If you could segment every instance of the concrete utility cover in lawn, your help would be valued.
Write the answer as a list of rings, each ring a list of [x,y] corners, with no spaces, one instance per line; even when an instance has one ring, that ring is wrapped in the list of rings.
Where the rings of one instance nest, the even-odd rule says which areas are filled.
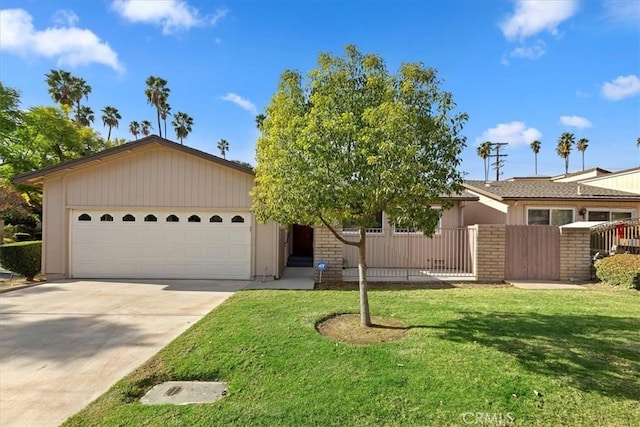
[[[220,399],[226,395],[227,391],[227,387],[226,383],[220,382],[201,382],[179,381],[169,381],[155,386],[143,397],[139,401],[144,404],[185,404],[210,403]]]

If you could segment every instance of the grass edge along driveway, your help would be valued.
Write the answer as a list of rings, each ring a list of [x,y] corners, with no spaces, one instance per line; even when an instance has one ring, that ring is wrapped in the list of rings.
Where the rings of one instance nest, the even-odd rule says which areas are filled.
[[[640,292],[601,288],[585,291],[526,291],[510,288],[461,288],[442,290],[371,291],[372,314],[401,319],[408,328],[407,337],[400,341],[370,345],[350,345],[334,342],[316,333],[315,324],[329,314],[354,311],[358,305],[357,291],[240,291],[65,424],[69,426],[138,425],[252,425],[279,426],[316,425],[479,425],[528,425],[615,426],[634,425],[640,418]],[[223,400],[210,404],[145,406],[136,402],[153,385],[166,380],[221,380],[229,383],[229,393]]]

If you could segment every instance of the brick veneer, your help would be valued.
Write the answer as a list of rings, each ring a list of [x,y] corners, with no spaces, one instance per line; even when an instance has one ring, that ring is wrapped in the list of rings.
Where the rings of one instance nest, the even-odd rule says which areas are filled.
[[[572,279],[585,280],[589,280],[591,276],[591,267],[590,228],[576,228],[560,227],[560,280],[565,281]]]
[[[505,276],[505,224],[479,224],[467,227],[476,230],[475,249],[474,247],[476,276],[477,280],[481,282],[500,282],[504,280]]]
[[[343,243],[336,239],[329,229],[325,227],[316,227],[314,230],[314,282],[319,282],[320,276],[316,266],[319,261],[325,261],[327,268],[322,274],[322,282],[337,282],[342,281],[342,253]],[[335,227],[338,233],[342,233],[342,227]]]

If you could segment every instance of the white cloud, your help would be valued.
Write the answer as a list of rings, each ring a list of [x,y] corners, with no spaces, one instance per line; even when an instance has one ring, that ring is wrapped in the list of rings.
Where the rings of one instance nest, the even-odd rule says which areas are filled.
[[[626,76],[619,76],[612,81],[603,83],[602,88],[602,93],[605,98],[612,100],[618,100],[640,94],[640,79],[635,75],[630,75]]]
[[[576,89],[576,97],[580,99],[584,99],[589,98],[589,94],[585,92],[581,91],[583,90],[578,89],[577,91]]]
[[[542,138],[542,134],[538,129],[526,126],[525,122],[515,121],[508,123],[498,124],[496,127],[485,130],[479,138],[476,138],[476,142],[480,143],[485,141],[498,142],[504,142],[508,143],[512,146],[525,145]]]
[[[636,25],[640,24],[640,1],[634,0],[608,0],[603,2],[603,6],[605,10],[604,14],[604,18],[609,21],[618,24],[632,24]]]
[[[37,56],[56,59],[59,66],[66,65],[72,67],[94,63],[106,65],[117,71],[122,71],[123,67],[119,60],[116,52],[90,30],[78,28],[73,26],[77,20],[75,13],[67,11],[64,15],[57,15],[58,17],[63,16],[66,21],[66,25],[38,30],[34,28],[31,15],[23,9],[2,9],[0,13],[0,50],[26,57]]]
[[[154,24],[162,27],[163,34],[167,35],[187,30],[193,27],[208,25],[216,25],[228,13],[228,9],[220,9],[212,16],[202,16],[198,10],[183,0],[113,0],[111,8],[125,19],[131,22],[138,22]]]
[[[245,110],[250,112],[253,114],[257,114],[257,108],[253,103],[246,99],[234,93],[229,93],[220,99],[231,102],[239,106]]]
[[[583,117],[574,115],[570,116],[560,116],[560,123],[566,126],[573,127],[581,129],[588,128],[592,126],[591,122],[587,119]]]
[[[63,9],[56,12],[53,18],[54,23],[61,26],[68,26],[73,27],[79,22],[79,18],[75,12],[65,9]]]
[[[505,37],[510,40],[522,40],[542,32],[547,31],[553,35],[558,35],[558,25],[573,16],[577,10],[578,6],[577,0],[563,0],[559,1],[539,0],[518,0],[513,15],[509,17],[499,25]]]
[[[544,55],[546,51],[545,48],[546,46],[543,40],[538,40],[534,45],[528,46],[521,46],[516,48],[510,52],[509,57],[514,58],[522,58],[534,60],[538,59]],[[504,65],[508,65],[508,61],[503,57],[504,61],[505,61]]]

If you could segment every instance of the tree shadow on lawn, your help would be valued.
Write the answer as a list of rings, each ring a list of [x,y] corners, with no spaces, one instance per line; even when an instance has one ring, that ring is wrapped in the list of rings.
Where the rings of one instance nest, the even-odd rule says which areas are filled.
[[[594,392],[607,396],[640,400],[640,325],[638,319],[595,315],[550,315],[535,313],[518,314],[508,313],[490,313],[464,312],[462,318],[441,324],[443,339],[459,342],[474,342],[514,356],[522,367],[533,373],[566,379],[569,385],[585,392]]]

